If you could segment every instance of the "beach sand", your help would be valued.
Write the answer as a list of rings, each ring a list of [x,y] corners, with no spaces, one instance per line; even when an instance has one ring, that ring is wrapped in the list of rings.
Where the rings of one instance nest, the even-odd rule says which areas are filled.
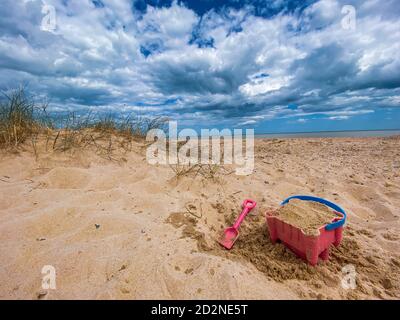
[[[257,140],[255,150],[255,170],[250,176],[237,176],[229,170],[215,170],[210,176],[189,174],[178,179],[169,166],[147,164],[144,145],[135,142],[132,151],[118,155],[112,160],[102,158],[89,149],[72,152],[41,152],[35,157],[31,150],[1,153],[0,162],[0,299],[378,299],[400,299],[400,137],[382,138],[318,138]],[[282,200],[293,194],[308,194],[326,198],[337,203],[347,211],[348,219],[341,246],[332,249],[330,261],[320,261],[316,267],[309,266],[280,244],[271,244],[265,221],[265,211],[277,208]],[[233,223],[245,198],[257,200],[257,206],[246,218],[240,230],[240,236],[231,251],[224,250],[217,242],[222,230]],[[45,265],[54,266],[56,271],[56,289],[41,289],[42,269]],[[348,265],[355,266],[356,289],[342,287],[347,275],[341,271]]]
[[[334,210],[323,204],[312,201],[305,201],[297,199],[292,199],[286,204],[280,207],[276,210],[271,212],[269,214],[277,217],[286,223],[297,228],[301,229],[304,234],[311,236],[320,236],[320,228],[334,221],[338,216]]]

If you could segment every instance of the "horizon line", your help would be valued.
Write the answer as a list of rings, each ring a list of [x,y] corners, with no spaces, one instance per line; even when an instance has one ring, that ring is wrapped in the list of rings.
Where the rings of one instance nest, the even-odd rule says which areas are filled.
[[[312,131],[305,131],[285,132],[275,132],[259,133],[255,133],[255,135],[260,135],[265,134],[263,135],[270,134],[298,134],[317,133],[323,133],[342,132],[362,132],[381,131],[400,131],[400,128],[396,128],[394,129],[371,129],[351,130],[332,130]]]

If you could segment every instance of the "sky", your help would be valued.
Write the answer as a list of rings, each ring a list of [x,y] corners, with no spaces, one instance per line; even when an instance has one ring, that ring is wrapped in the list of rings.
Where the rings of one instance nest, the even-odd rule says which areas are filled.
[[[258,0],[1,0],[0,8],[0,91],[6,91],[23,84],[36,99],[49,100],[49,109],[52,113],[71,111],[83,114],[90,110],[102,114],[164,116],[178,121],[179,128],[254,128],[256,133],[279,132],[298,132],[330,130],[400,129],[400,6],[398,0],[322,0],[318,1]]]

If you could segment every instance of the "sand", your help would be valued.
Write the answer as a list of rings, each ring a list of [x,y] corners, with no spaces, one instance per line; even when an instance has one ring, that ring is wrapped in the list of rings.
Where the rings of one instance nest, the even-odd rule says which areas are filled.
[[[400,137],[387,138],[320,138],[256,140],[255,171],[251,176],[237,176],[230,170],[218,170],[208,177],[192,174],[177,179],[169,166],[151,165],[146,162],[144,144],[134,142],[132,151],[116,153],[111,160],[92,151],[79,149],[71,152],[38,151],[36,158],[29,146],[17,152],[3,152],[0,156],[0,299],[280,299],[400,299],[399,273],[400,269],[400,175]],[[307,194],[327,198],[347,210],[348,218],[341,245],[332,249],[330,261],[320,261],[316,267],[309,266],[282,245],[271,243],[265,221],[265,211],[277,209],[282,200],[293,194]],[[217,242],[223,229],[233,224],[244,198],[253,198],[259,203],[242,224],[239,238],[231,251],[224,250]],[[43,265],[53,265],[56,270],[56,289],[41,289]],[[341,271],[348,265],[354,266],[356,274],[356,289],[347,289],[341,284],[346,275]]]
[[[337,216],[332,209],[321,203],[310,201],[304,201],[297,199],[291,199],[288,203],[276,210],[272,215],[279,217],[279,219],[289,224],[302,230],[304,234],[318,236],[320,233],[318,229],[332,222],[335,217]]]

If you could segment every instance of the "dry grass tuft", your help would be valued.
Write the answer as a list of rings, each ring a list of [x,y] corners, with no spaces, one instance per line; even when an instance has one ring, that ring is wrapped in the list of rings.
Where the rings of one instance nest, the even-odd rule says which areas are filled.
[[[35,112],[37,108],[33,102],[28,98],[26,96],[22,87],[21,88],[14,90],[9,93],[3,93],[5,99],[0,104],[0,146],[4,148],[17,147],[33,135],[37,134],[41,129],[42,125],[39,121],[35,119]]]

